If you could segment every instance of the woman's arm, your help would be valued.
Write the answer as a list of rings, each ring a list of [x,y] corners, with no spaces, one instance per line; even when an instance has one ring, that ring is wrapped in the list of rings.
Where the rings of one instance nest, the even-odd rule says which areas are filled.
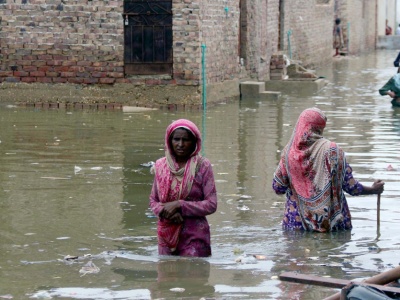
[[[384,182],[380,180],[375,180],[372,186],[365,186],[360,183],[355,179],[354,178],[352,174],[352,169],[350,165],[346,163],[346,171],[344,181],[342,187],[344,191],[353,196],[363,195],[374,194],[379,194],[383,192],[384,188]]]
[[[397,57],[396,58],[394,62],[394,66],[397,67],[399,67],[400,57],[400,52],[399,52]]]
[[[183,217],[200,217],[204,216],[209,215],[215,212],[217,208],[217,194],[215,184],[214,176],[211,164],[206,158],[203,158],[203,161],[197,174],[196,175],[195,182],[193,183],[192,190],[196,184],[201,184],[201,187],[204,198],[198,201],[192,201],[178,200],[181,208],[181,213]]]
[[[158,190],[156,181],[154,178],[154,180],[150,196],[150,200],[149,205],[154,214],[158,217],[163,209],[163,205],[160,203],[158,195]]]
[[[379,94],[383,96],[388,95],[393,98],[394,97],[396,96],[394,92],[392,91],[394,82],[393,78],[392,78],[380,89],[379,90]]]
[[[286,171],[285,167],[283,164],[282,158],[274,174],[273,182],[272,183],[272,187],[276,194],[282,194],[286,193],[287,190],[289,185],[289,180]]]

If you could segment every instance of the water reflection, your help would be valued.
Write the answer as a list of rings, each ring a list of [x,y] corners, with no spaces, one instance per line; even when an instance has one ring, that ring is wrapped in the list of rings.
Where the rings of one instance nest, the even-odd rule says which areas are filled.
[[[297,271],[314,275],[350,279],[367,277],[398,264],[400,210],[397,201],[400,164],[399,149],[400,109],[390,106],[390,99],[380,96],[377,91],[396,71],[391,65],[397,51],[382,51],[362,56],[341,59],[317,72],[331,82],[321,91],[307,95],[285,94],[277,101],[248,100],[223,104],[209,109],[206,114],[195,112],[171,112],[156,111],[136,113],[69,111],[43,111],[0,106],[0,207],[0,232],[2,236],[0,267],[2,293],[20,300],[39,293],[57,298],[112,299],[140,299],[186,297],[244,298],[251,299],[297,299],[321,299],[334,293],[333,289],[278,281],[277,276],[283,271]],[[381,199],[380,224],[377,230],[377,196],[347,197],[353,220],[353,230],[334,234],[284,233],[280,226],[284,205],[283,198],[274,194],[271,188],[272,177],[282,149],[287,142],[300,112],[314,105],[325,111],[328,117],[326,136],[339,144],[346,152],[356,178],[369,185],[376,177],[387,181]],[[199,126],[204,137],[204,154],[213,164],[219,200],[218,211],[208,218],[211,225],[213,256],[207,259],[191,260],[159,257],[157,253],[156,220],[147,207],[153,177],[144,163],[154,161],[163,155],[163,137],[166,126],[178,118],[189,118]],[[89,253],[100,273],[81,276],[82,260],[67,265],[63,259],[67,255],[83,256]],[[244,255],[264,255],[267,259],[237,263],[237,256]],[[169,290],[176,287],[186,288],[183,294]]]

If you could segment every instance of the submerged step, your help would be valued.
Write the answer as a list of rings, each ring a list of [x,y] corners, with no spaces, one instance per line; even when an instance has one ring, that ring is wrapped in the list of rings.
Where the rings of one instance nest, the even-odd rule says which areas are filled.
[[[250,81],[240,82],[240,89],[242,97],[248,98],[249,97],[253,97],[257,96],[261,93],[265,91],[265,82]]]
[[[259,94],[261,95],[257,96],[263,100],[276,100],[280,99],[281,93],[282,92],[274,91],[265,91],[261,93]]]

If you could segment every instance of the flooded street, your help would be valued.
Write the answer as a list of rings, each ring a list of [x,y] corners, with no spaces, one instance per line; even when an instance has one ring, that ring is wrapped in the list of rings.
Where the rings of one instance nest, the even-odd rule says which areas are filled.
[[[388,96],[381,97],[377,91],[398,70],[392,66],[398,51],[382,51],[362,56],[336,59],[332,65],[317,71],[317,75],[326,77],[329,83],[322,91],[310,95],[283,94],[279,101],[248,100],[211,107],[206,113],[151,111],[136,113],[97,111],[38,110],[14,107],[1,102],[0,111],[0,219],[0,298],[19,299],[39,298],[44,299],[198,299],[202,298],[231,299],[297,299],[318,300],[336,293],[336,289],[280,281],[278,277],[282,272],[295,271],[316,276],[349,279],[365,278],[397,266],[400,262],[400,183],[400,108],[393,108]],[[314,105],[326,112],[328,122],[324,136],[336,142],[345,150],[355,178],[368,185],[375,179],[385,180],[385,191],[381,197],[380,224],[377,224],[377,195],[347,197],[352,215],[353,227],[351,231],[327,234],[283,232],[280,224],[284,207],[284,196],[275,195],[271,187],[274,170],[301,111]],[[166,127],[177,118],[188,118],[198,125],[204,140],[203,153],[213,164],[218,194],[218,210],[208,218],[211,228],[212,258],[194,259],[157,256],[156,219],[147,206],[153,178],[146,164],[163,156],[163,140]],[[265,256],[264,260],[252,260],[248,256],[254,254]]]

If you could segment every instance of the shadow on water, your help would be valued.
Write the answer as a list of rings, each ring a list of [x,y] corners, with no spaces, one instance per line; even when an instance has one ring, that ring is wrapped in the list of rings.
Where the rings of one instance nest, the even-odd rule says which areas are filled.
[[[248,100],[224,104],[209,108],[206,114],[191,112],[166,113],[161,111],[130,113],[79,111],[45,111],[24,109],[5,105],[0,106],[0,176],[1,184],[0,197],[1,217],[0,275],[1,296],[17,299],[29,298],[110,299],[198,299],[202,297],[222,299],[321,299],[335,293],[334,289],[278,281],[280,272],[293,271],[314,275],[348,279],[365,278],[398,265],[399,235],[398,181],[400,177],[400,109],[391,107],[389,99],[379,95],[377,91],[395,71],[391,65],[396,51],[381,51],[363,56],[337,59],[332,65],[317,71],[330,82],[323,90],[300,96],[292,93],[284,94],[279,101]],[[280,225],[285,198],[274,194],[271,188],[272,177],[280,156],[280,152],[289,139],[298,116],[302,110],[315,105],[326,112],[329,119],[325,135],[342,146],[356,178],[367,184],[378,178],[386,180],[385,191],[381,198],[380,221],[377,225],[377,196],[347,197],[352,215],[354,228],[350,231],[327,234],[282,231]],[[203,154],[212,161],[218,192],[218,211],[209,217],[212,233],[212,257],[203,259],[161,257],[157,255],[156,219],[148,208],[148,200],[153,178],[147,165],[163,155],[163,141],[165,129],[170,122],[179,118],[189,118],[199,126],[204,140]],[[90,260],[96,267],[93,272],[79,272]]]

